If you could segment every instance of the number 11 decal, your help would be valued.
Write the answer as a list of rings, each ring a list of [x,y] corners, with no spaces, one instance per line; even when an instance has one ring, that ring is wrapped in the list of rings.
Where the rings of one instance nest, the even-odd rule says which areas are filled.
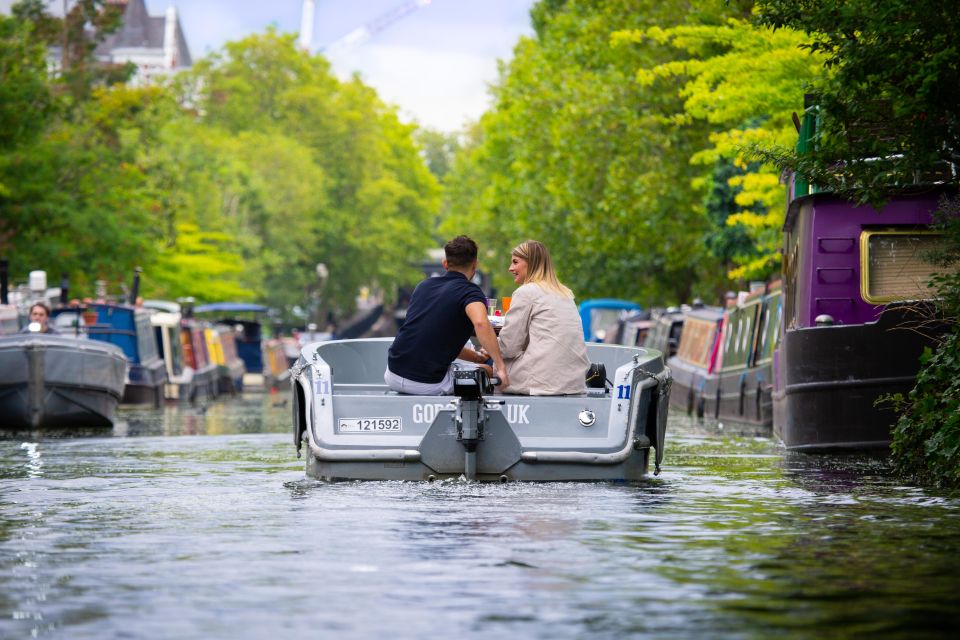
[[[618,399],[625,399],[629,400],[630,396],[630,385],[617,385],[618,393]]]

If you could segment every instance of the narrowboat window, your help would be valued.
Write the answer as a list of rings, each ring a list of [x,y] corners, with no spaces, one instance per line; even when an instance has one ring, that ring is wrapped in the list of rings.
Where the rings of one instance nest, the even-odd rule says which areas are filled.
[[[752,335],[752,331],[753,319],[752,315],[744,315],[743,322],[744,327],[743,331],[741,352],[745,354],[749,353],[750,344]]]
[[[928,262],[928,255],[942,246],[942,235],[936,232],[883,230],[885,231],[866,231],[861,234],[861,293],[864,300],[871,303],[880,303],[901,300],[931,299],[936,295],[928,284],[932,275],[943,272],[942,268]]]
[[[769,334],[768,330],[771,317],[771,311],[769,305],[763,311],[760,325],[758,327],[758,354],[762,357],[766,352],[769,339]]]

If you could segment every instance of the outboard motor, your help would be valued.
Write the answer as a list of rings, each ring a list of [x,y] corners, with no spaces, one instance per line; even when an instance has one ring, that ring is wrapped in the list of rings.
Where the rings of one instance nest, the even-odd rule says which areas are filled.
[[[504,401],[484,401],[483,395],[493,393],[493,385],[500,384],[497,378],[488,378],[485,370],[479,368],[458,370],[454,371],[454,385],[453,394],[457,396],[455,421],[457,426],[457,440],[461,442],[465,451],[464,474],[467,479],[475,479],[477,466],[476,453],[479,442],[484,439],[483,426],[486,419],[486,404],[504,404]]]

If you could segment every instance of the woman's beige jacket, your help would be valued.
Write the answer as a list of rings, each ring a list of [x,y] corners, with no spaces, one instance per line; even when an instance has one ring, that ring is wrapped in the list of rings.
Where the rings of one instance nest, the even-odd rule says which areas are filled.
[[[508,393],[538,395],[557,395],[585,393],[585,374],[590,364],[586,354],[582,325],[574,300],[541,288],[538,284],[529,283],[520,286],[513,294],[509,311],[504,319],[504,325],[499,335],[500,348],[504,356],[510,383],[504,392]]]

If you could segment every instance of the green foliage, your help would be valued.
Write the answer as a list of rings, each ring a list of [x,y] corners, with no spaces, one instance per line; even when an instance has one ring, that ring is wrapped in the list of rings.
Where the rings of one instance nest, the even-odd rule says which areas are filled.
[[[51,114],[53,103],[46,70],[45,48],[31,38],[31,25],[0,15],[0,151],[11,148],[35,138],[45,127]],[[4,193],[3,183],[0,183],[0,196]]]
[[[934,355],[927,349],[922,359],[923,364],[914,388],[900,408],[905,410],[899,418],[893,433],[892,449],[896,466],[900,473],[920,483],[960,488],[960,330],[954,330],[941,344]]]
[[[183,223],[177,225],[174,241],[176,251],[163,251],[159,256],[153,273],[145,274],[154,294],[171,299],[189,296],[199,300],[252,300],[254,292],[238,284],[238,280],[244,269],[242,258],[232,249],[233,238],[230,234],[206,231],[202,231],[194,224]]]
[[[711,188],[704,202],[707,216],[712,223],[712,228],[706,232],[704,239],[705,246],[711,255],[719,259],[727,271],[733,270],[737,262],[744,263],[757,258],[759,253],[744,224],[727,224],[731,217],[742,211],[736,200],[742,192],[742,187],[731,184],[732,179],[745,175],[748,171],[739,167],[729,160],[722,159],[717,161],[710,184]],[[752,212],[760,216],[764,213],[760,205],[755,204]]]
[[[941,200],[936,220],[947,241],[944,248],[931,257],[934,264],[943,269],[943,273],[932,280],[940,293],[939,310],[945,321],[952,325],[952,330],[933,353],[928,349],[921,358],[922,364],[915,386],[906,398],[894,398],[901,415],[894,430],[892,448],[897,469],[903,474],[921,483],[960,487],[960,196]]]
[[[672,53],[652,43],[611,43],[611,34],[622,29],[641,30],[701,15],[692,3],[631,0],[540,2],[532,11],[537,37],[520,41],[494,89],[495,105],[469,137],[446,182],[449,215],[441,227],[445,236],[466,232],[480,241],[483,266],[495,272],[499,289],[512,286],[505,272],[511,247],[531,236],[549,245],[562,279],[581,297],[614,296],[634,299],[647,303],[688,300],[695,291],[714,292],[723,287],[718,262],[704,253],[701,238],[710,226],[701,209],[706,183],[691,186],[704,170],[689,163],[690,156],[708,145],[706,125],[680,125],[661,117],[683,107],[673,87],[645,87],[633,81],[636,70],[666,62]]]
[[[88,56],[99,37],[117,25],[99,0],[76,2],[65,23],[46,14],[41,3],[30,1],[17,6],[18,18],[0,18],[1,130],[0,137],[0,253],[11,261],[15,281],[36,267],[70,274],[73,291],[89,290],[94,279],[123,280],[135,264],[143,267],[145,296],[173,298],[190,295],[201,301],[248,298],[276,307],[291,320],[299,313],[350,312],[361,287],[379,288],[389,299],[398,284],[417,280],[415,265],[432,242],[430,232],[439,208],[439,187],[414,142],[414,128],[400,123],[395,113],[358,79],[341,82],[331,75],[325,59],[298,51],[293,38],[270,31],[231,44],[163,87],[136,88],[105,82],[104,70]],[[44,45],[67,36],[67,66],[59,76],[47,77]],[[92,36],[71,31],[82,17],[93,30]],[[317,264],[328,266],[329,280],[318,281]]]
[[[236,233],[251,283],[262,295],[262,301],[288,311],[307,306],[317,316],[321,305],[349,311],[361,286],[373,286],[390,298],[397,285],[417,279],[411,267],[431,244],[430,229],[438,207],[438,184],[425,165],[414,142],[412,127],[400,123],[394,111],[383,104],[372,90],[357,79],[341,82],[330,74],[328,63],[321,57],[305,55],[295,47],[294,36],[269,32],[227,44],[223,50],[198,63],[177,85],[183,102],[201,107],[204,134],[218,150],[216,156],[236,158],[236,165],[221,165],[221,187],[227,207],[209,223],[226,223]],[[326,282],[318,281],[315,268],[322,262],[331,274]]]
[[[735,192],[734,202],[739,206],[720,222],[734,228],[733,237],[747,235],[753,244],[731,255],[738,267],[730,271],[731,277],[743,279],[767,279],[778,269],[785,196],[779,181],[779,170],[774,164],[753,162],[747,151],[756,146],[785,146],[797,138],[791,114],[802,109],[804,85],[816,78],[823,59],[801,49],[803,34],[789,29],[758,28],[745,19],[729,18],[717,24],[688,24],[669,27],[655,26],[642,30],[624,30],[614,34],[615,42],[653,42],[672,47],[686,56],[639,70],[636,78],[644,86],[680,81],[679,95],[683,100],[682,108],[662,117],[683,126],[706,121],[710,126],[709,144],[694,152],[690,159],[694,164],[712,167],[718,163],[731,162],[739,171],[724,178]],[[697,178],[697,183],[711,179],[705,174]]]
[[[438,180],[442,181],[451,170],[460,146],[459,137],[455,134],[425,128],[417,130],[415,136],[416,141],[422,150],[422,155],[427,166]]]
[[[886,0],[881,5],[871,0],[805,0],[758,0],[759,16],[764,24],[806,32],[805,47],[823,57],[827,71],[807,89],[815,93],[820,107],[820,126],[814,142],[816,153],[804,161],[788,151],[775,156],[781,164],[798,170],[810,180],[834,191],[848,191],[859,200],[877,202],[888,196],[888,187],[914,184],[918,179],[944,179],[941,163],[960,161],[960,130],[956,106],[960,101],[960,13],[952,3],[939,0]]]
[[[0,251],[10,258],[15,277],[35,268],[71,273],[77,286],[89,285],[94,279],[112,279],[127,272],[136,264],[148,264],[154,254],[156,233],[151,220],[151,200],[146,176],[138,161],[138,149],[157,126],[156,91],[146,90],[94,90],[90,100],[78,105],[76,120],[57,119],[49,123],[42,137],[7,152],[0,160],[0,182],[8,186],[0,201]]]

